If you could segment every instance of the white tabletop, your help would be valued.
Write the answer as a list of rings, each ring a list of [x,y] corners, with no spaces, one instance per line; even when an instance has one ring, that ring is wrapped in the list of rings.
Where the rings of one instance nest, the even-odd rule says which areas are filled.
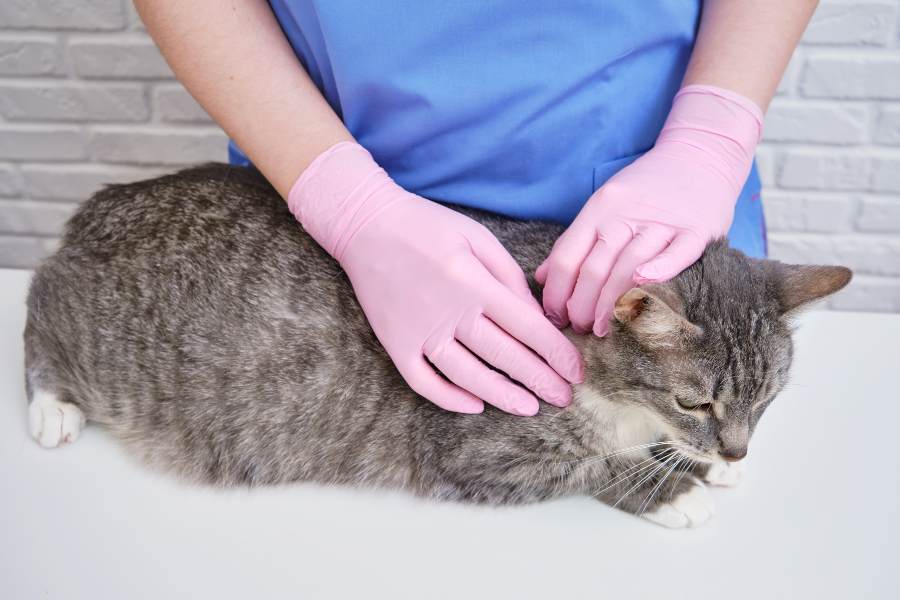
[[[81,440],[57,450],[42,450],[26,433],[21,339],[28,272],[0,271],[0,599],[277,598],[684,598],[699,599],[900,598],[900,461],[895,440],[900,430],[899,364],[900,316],[818,312],[807,314],[799,329],[793,382],[765,415],[751,444],[745,480],[739,488],[715,490],[718,514],[709,524],[694,530],[669,530],[615,511],[587,498],[573,498],[532,506],[495,509],[427,502],[396,492],[365,491],[300,484],[273,489],[217,491],[187,487],[145,470],[99,427],[89,425]]]

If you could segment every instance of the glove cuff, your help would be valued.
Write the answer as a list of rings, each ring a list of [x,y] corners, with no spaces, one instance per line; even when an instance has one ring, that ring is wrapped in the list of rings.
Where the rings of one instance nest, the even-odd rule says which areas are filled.
[[[762,126],[764,118],[763,111],[755,102],[737,92],[710,85],[693,84],[680,89],[673,99],[673,112],[676,103],[695,102],[696,98],[688,98],[692,95],[719,98],[719,110],[716,111],[716,117],[721,118],[727,116],[724,111],[728,112],[736,122],[741,121],[742,128],[746,128],[747,140],[755,146],[760,142],[762,134]]]
[[[340,262],[344,250],[356,232],[396,196],[382,193],[385,189],[396,185],[365,148],[356,142],[344,141],[336,144],[321,154],[306,168],[293,185],[288,195],[289,210],[311,236],[331,255]]]
[[[657,144],[684,144],[703,151],[711,165],[725,177],[738,192],[745,182],[753,160],[754,152],[762,136],[763,112],[754,102],[736,92],[708,85],[690,85],[681,89],[674,97],[672,108],[659,136]]]

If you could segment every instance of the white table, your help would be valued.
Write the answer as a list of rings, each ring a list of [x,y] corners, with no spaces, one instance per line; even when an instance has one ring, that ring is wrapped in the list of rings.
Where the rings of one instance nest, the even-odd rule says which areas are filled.
[[[0,599],[9,600],[40,598],[89,599],[256,598],[612,598],[699,599],[900,598],[900,453],[896,441],[900,432],[899,362],[900,316],[814,312],[804,317],[798,337],[793,383],[764,416],[750,449],[747,476],[740,488],[715,490],[719,514],[704,527],[693,530],[667,530],[610,509],[585,497],[525,507],[494,509],[426,502],[398,493],[330,488],[302,484],[273,489],[217,491],[187,487],[141,468],[98,426],[89,426],[77,443],[55,450],[42,450],[26,433],[21,339],[28,272],[0,271]]]

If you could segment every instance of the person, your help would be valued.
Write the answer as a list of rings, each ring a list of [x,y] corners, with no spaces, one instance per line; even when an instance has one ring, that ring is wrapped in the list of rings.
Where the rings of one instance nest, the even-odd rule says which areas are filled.
[[[345,0],[192,0],[135,0],[137,11],[177,77],[231,138],[230,160],[255,166],[284,198],[302,226],[344,269],[373,330],[407,383],[419,394],[447,410],[478,414],[486,402],[510,413],[533,416],[539,409],[538,398],[560,407],[571,403],[571,384],[582,380],[584,366],[576,348],[558,328],[604,336],[616,298],[636,284],[666,281],[696,261],[709,240],[727,234],[732,244],[752,256],[765,255],[765,231],[753,152],[761,136],[762,118],[816,4],[815,0],[596,0],[486,0],[361,2]],[[519,218],[553,220],[568,226],[534,276],[543,284],[543,307],[532,297],[521,268],[488,230],[444,203],[475,207]]]

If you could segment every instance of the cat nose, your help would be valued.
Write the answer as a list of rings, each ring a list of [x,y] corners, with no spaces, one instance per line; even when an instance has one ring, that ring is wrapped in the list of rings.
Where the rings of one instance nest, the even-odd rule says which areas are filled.
[[[719,452],[720,456],[726,461],[733,462],[743,459],[747,454],[747,446],[742,447],[722,448]]]

